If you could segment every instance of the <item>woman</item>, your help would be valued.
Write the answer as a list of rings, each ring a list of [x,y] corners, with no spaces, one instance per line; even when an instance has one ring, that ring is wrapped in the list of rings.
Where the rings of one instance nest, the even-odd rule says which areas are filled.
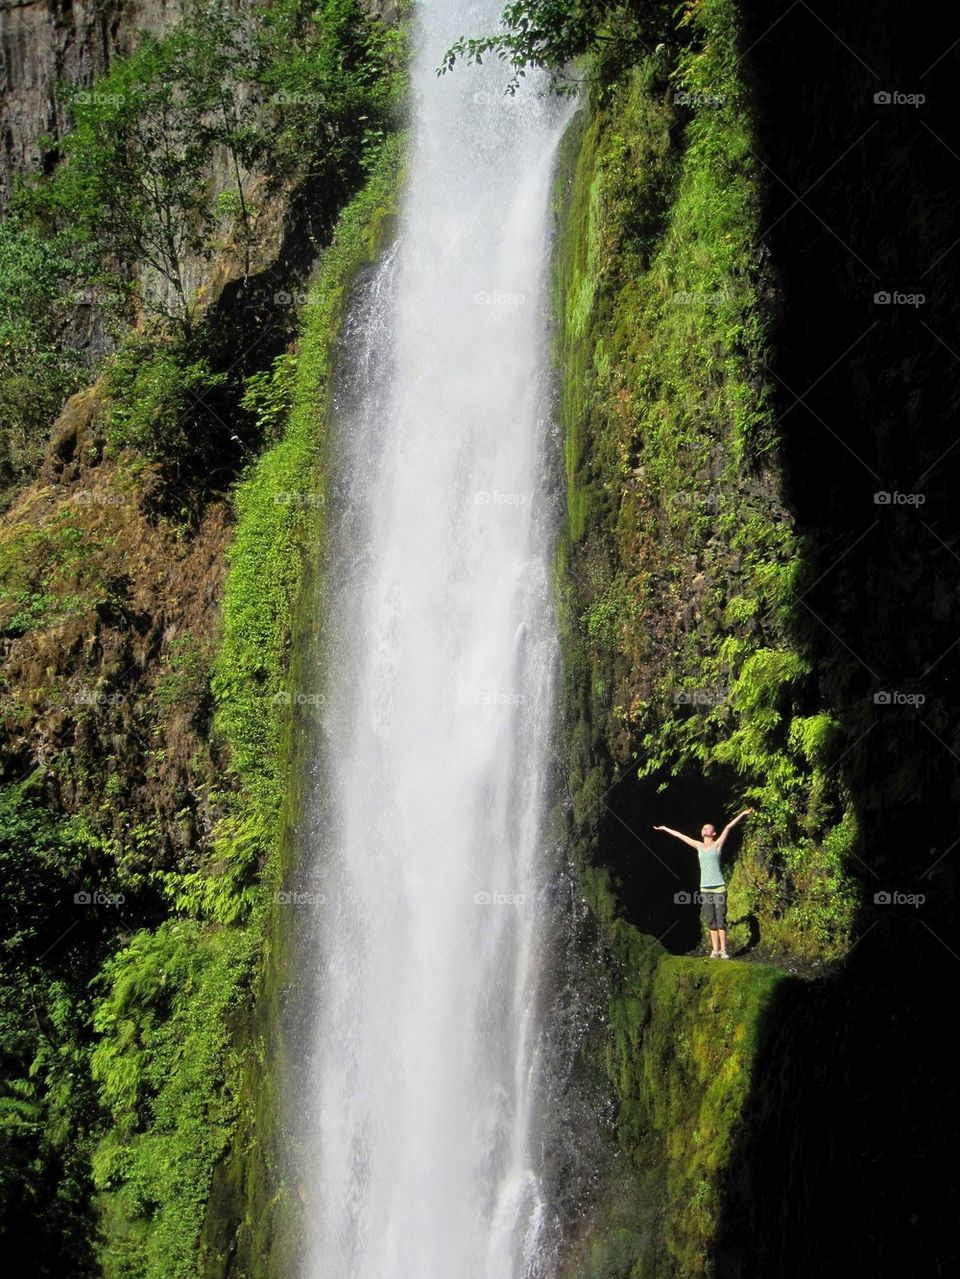
[[[754,810],[748,807],[732,819],[717,837],[714,825],[708,823],[701,827],[701,843],[667,826],[655,826],[654,830],[666,832],[697,850],[700,867],[700,888],[703,916],[710,933],[712,949],[710,958],[729,959],[726,947],[726,886],[720,868],[720,854],[729,833],[735,825]]]

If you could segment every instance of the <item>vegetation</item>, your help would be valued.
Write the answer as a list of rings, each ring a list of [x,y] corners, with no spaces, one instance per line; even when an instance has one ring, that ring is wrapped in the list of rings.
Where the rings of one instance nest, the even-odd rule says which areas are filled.
[[[0,962],[0,1222],[7,1247],[30,1259],[35,1274],[95,1274],[92,1245],[96,1233],[90,1210],[90,1151],[98,1110],[89,1072],[91,998],[87,985],[110,946],[118,911],[116,878],[102,846],[81,821],[52,815],[36,778],[0,789],[0,883],[7,922]]]
[[[289,701],[310,647],[296,637],[320,611],[311,558],[325,536],[325,414],[334,347],[351,281],[389,234],[401,169],[400,142],[391,134],[401,34],[365,17],[358,0],[276,0],[240,15],[213,0],[194,4],[166,38],[145,38],[96,85],[72,96],[73,131],[56,141],[0,226],[0,492],[16,502],[0,527],[0,631],[6,648],[0,702],[8,749],[0,763],[0,878],[11,923],[0,958],[0,1224],[39,1274],[148,1279],[287,1272],[275,1249],[277,1216],[295,1200],[277,1159],[278,1069],[266,1046],[285,974],[276,890],[293,854],[285,839],[298,800]],[[563,647],[569,838],[605,958],[606,1015],[588,1048],[615,1095],[621,1158],[572,1239],[563,1279],[715,1274],[719,1239],[729,1274],[787,1273],[783,1241],[816,1234],[862,1264],[856,1232],[817,1230],[838,1168],[875,1180],[870,1230],[888,1243],[889,1169],[932,1147],[937,1108],[892,1109],[903,1149],[892,1162],[875,1116],[889,1113],[889,1077],[914,1077],[949,1106],[942,1065],[921,1041],[935,1016],[933,983],[908,991],[902,972],[936,932],[898,934],[880,968],[880,926],[824,983],[789,981],[781,970],[840,960],[854,935],[860,824],[924,802],[946,769],[921,784],[896,732],[885,736],[892,762],[844,746],[875,723],[847,664],[819,654],[797,612],[816,557],[784,501],[783,444],[770,384],[780,287],[761,244],[755,102],[741,67],[740,7],[730,0],[634,6],[606,0],[521,0],[506,7],[502,32],[458,41],[443,64],[500,57],[514,73],[545,66],[561,88],[587,80],[591,96],[565,139],[557,195],[556,334],[567,503],[555,574]],[[758,809],[731,858],[731,940],[749,962],[707,965],[691,955],[701,924],[674,896],[693,868],[658,856],[646,829],[656,820],[689,827],[743,801]],[[300,282],[262,224],[308,206],[320,210],[300,239],[327,239],[304,312],[276,320],[256,288]],[[80,298],[93,289],[100,322],[139,317],[48,445],[52,418],[90,370],[68,352]],[[925,591],[948,657],[951,587],[904,535],[896,577]],[[872,611],[870,628],[894,648],[908,628]],[[876,370],[858,349],[848,394],[861,394]],[[926,382],[903,419],[923,431]],[[941,706],[922,732],[953,740]],[[929,819],[911,842],[948,842]],[[890,786],[876,785],[863,764],[879,758]],[[916,602],[904,586],[897,606],[915,618]],[[862,770],[855,812],[849,758]],[[43,484],[28,484],[49,449]],[[838,580],[853,587],[853,553]]]
[[[607,86],[605,107],[593,106],[570,148],[572,179],[562,218],[557,285],[568,488],[562,593],[569,654],[579,686],[577,710],[602,738],[612,780],[631,764],[638,781],[636,804],[650,827],[665,803],[675,807],[694,775],[721,778],[731,809],[740,795],[758,810],[744,837],[730,888],[743,924],[735,942],[748,942],[748,919],[771,952],[812,958],[843,953],[856,897],[846,867],[856,830],[836,772],[836,725],[817,703],[809,659],[793,636],[802,549],[782,502],[768,374],[772,287],[757,243],[757,194],[750,142],[750,119],[737,63],[733,7],[715,1],[688,9],[685,44],[662,49]],[[590,733],[572,728],[574,740],[588,743],[578,774],[588,778],[595,765]],[[686,812],[687,826],[702,818]]]
[[[625,68],[611,51],[592,58],[593,89],[563,143],[556,201],[556,349],[567,489],[556,576],[564,660],[563,717],[568,750],[569,835],[606,957],[608,1026],[602,1042],[586,1048],[617,1096],[617,1138],[623,1153],[574,1236],[564,1278],[711,1275],[750,1098],[777,1090],[755,1076],[772,1008],[791,1004],[783,968],[840,959],[850,947],[859,895],[851,870],[858,834],[852,801],[839,770],[841,728],[827,707],[797,613],[809,552],[784,504],[778,426],[769,374],[778,292],[759,238],[760,195],[749,93],[741,75],[738,7],[726,0],[701,0],[680,10],[675,28]],[[696,889],[695,867],[649,830],[658,821],[693,832],[702,820],[723,821],[743,801],[757,809],[729,862],[730,947],[749,962],[707,965],[685,953],[700,950],[702,924],[678,891]],[[522,32],[512,51],[526,64],[553,56]],[[572,52],[557,45],[557,68]]]
[[[49,426],[66,395],[80,386],[85,370],[79,355],[61,340],[62,332],[76,314],[78,305],[90,299],[79,290],[79,282],[91,276],[71,237],[62,232],[49,236],[21,216],[14,214],[0,220],[0,504],[18,483],[35,471],[41,459]]]
[[[73,351],[78,335],[88,344],[91,333],[76,326],[79,305],[110,330],[106,348],[116,340],[112,330],[133,303],[148,322],[145,339],[125,337],[112,397],[120,406],[114,436],[154,457],[178,460],[179,473],[164,476],[167,483],[181,490],[191,469],[205,470],[210,458],[195,446],[198,434],[210,440],[218,416],[227,428],[215,448],[230,455],[236,434],[248,448],[254,445],[227,409],[240,384],[213,396],[225,369],[212,369],[209,335],[193,336],[210,300],[202,275],[235,271],[247,282],[263,262],[263,208],[299,190],[319,208],[327,234],[337,213],[375,161],[380,144],[393,127],[402,81],[396,70],[401,48],[398,30],[365,17],[358,0],[282,0],[239,13],[219,0],[191,0],[181,21],[160,39],[145,33],[129,56],[116,59],[95,86],[62,88],[73,126],[62,138],[47,138],[42,172],[22,179],[0,228],[0,382],[4,415],[0,423],[0,493],[36,472],[51,423],[66,395],[88,378],[99,356]]]
[[[505,6],[501,19],[502,30],[492,35],[460,38],[445,54],[439,73],[452,70],[458,60],[481,63],[485,56],[493,55],[513,68],[507,92],[513,93],[529,67],[548,69],[554,88],[562,92],[574,92],[579,78],[570,73],[571,64],[579,63],[597,88],[607,82],[615,72],[631,66],[661,41],[677,34],[673,18],[677,6],[664,0],[645,0],[633,4],[617,0],[515,0]]]
[[[0,482],[17,498],[0,531],[0,623],[9,653],[0,690],[7,739],[0,779],[41,763],[35,785],[0,790],[0,864],[18,920],[3,959],[0,1047],[9,1084],[0,1097],[0,1140],[5,1158],[0,1214],[11,1240],[30,1228],[37,1273],[149,1278],[222,1273],[241,1233],[264,1235],[276,1205],[265,1202],[276,1099],[262,1068],[259,1005],[276,981],[276,900],[291,769],[286,681],[309,561],[323,532],[323,412],[336,332],[354,273],[377,252],[392,224],[402,145],[392,131],[401,85],[402,35],[365,15],[356,0],[282,1],[239,14],[217,3],[196,3],[163,39],[146,36],[95,85],[70,95],[73,130],[48,145],[44,175],[22,184],[0,230],[0,374],[12,411],[3,422]],[[48,443],[59,404],[92,370],[60,352],[74,312],[63,299],[64,280],[76,280],[102,322],[106,295],[121,321],[128,294],[141,320],[121,336],[96,386],[71,399]],[[325,242],[305,309],[288,304],[302,282],[314,234]],[[303,233],[295,255],[270,239],[278,210],[288,211]],[[235,521],[221,628],[213,635],[228,536],[227,494]],[[111,898],[91,910],[62,893],[78,879]],[[268,1168],[247,1198],[246,1166],[256,1159]],[[224,1168],[239,1168],[236,1185],[213,1184]],[[46,448],[45,483],[27,484]]]
[[[131,56],[116,60],[94,90],[72,89],[68,99],[75,126],[64,138],[47,142],[63,158],[51,177],[20,188],[19,205],[45,224],[71,230],[78,243],[93,243],[106,263],[136,265],[154,282],[141,290],[141,303],[152,312],[175,319],[189,337],[197,309],[189,274],[192,265],[211,256],[222,240],[235,243],[247,276],[255,240],[249,196],[258,175],[329,184],[345,192],[386,132],[393,93],[386,67],[397,48],[396,37],[365,20],[356,0],[326,0],[315,10],[296,0],[256,8],[251,21],[217,0],[192,0],[182,21],[160,40],[144,33]],[[232,234],[225,234],[224,221],[235,223]]]
[[[333,242],[323,257],[300,342],[289,418],[282,439],[253,466],[237,492],[237,524],[224,603],[223,638],[213,665],[211,684],[216,708],[215,729],[228,751],[234,785],[207,859],[195,870],[161,876],[161,886],[176,913],[156,930],[139,931],[104,970],[93,1024],[99,1036],[91,1067],[112,1122],[92,1160],[107,1240],[100,1257],[106,1276],[194,1276],[214,1166],[238,1139],[239,1123],[248,1142],[263,1141],[255,1104],[242,1105],[245,1073],[257,1068],[257,1054],[242,1050],[251,996],[263,983],[266,939],[281,868],[283,794],[289,785],[289,758],[283,745],[288,701],[283,698],[307,549],[316,554],[324,492],[322,413],[329,383],[332,346],[353,273],[378,250],[385,214],[392,210],[401,154],[398,138],[390,141],[364,189],[345,211]],[[259,1114],[262,1129],[271,1116]]]
[[[735,1152],[743,1105],[750,1093],[759,1027],[784,974],[775,967],[756,964],[705,964],[698,959],[668,955],[658,943],[617,917],[616,901],[595,880],[587,890],[602,922],[601,936],[608,951],[607,980],[608,1023],[602,1065],[614,1085],[619,1104],[617,1138],[623,1157],[613,1173],[605,1178],[593,1207],[573,1227],[572,1246],[561,1270],[562,1279],[607,1279],[611,1276],[687,1276],[711,1274],[711,1253],[720,1214],[723,1177]]]

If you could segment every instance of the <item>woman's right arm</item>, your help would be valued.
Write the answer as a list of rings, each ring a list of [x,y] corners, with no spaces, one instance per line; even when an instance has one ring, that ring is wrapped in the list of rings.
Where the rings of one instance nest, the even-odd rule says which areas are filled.
[[[682,841],[693,848],[698,849],[699,847],[698,843],[693,839],[680,832],[665,826],[656,826],[652,829],[666,833]]]

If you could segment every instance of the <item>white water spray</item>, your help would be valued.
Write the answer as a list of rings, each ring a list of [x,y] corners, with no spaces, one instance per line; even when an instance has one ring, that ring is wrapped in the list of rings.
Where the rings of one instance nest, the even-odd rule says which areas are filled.
[[[326,799],[311,870],[326,902],[316,914],[317,1004],[305,1091],[312,1156],[303,1177],[306,1229],[304,1279],[542,1279],[546,1271],[536,1111],[542,967],[547,958],[541,908],[550,868],[544,845],[556,648],[550,600],[552,522],[547,498],[549,197],[554,156],[566,113],[528,78],[515,99],[502,96],[506,73],[498,66],[434,75],[443,51],[458,36],[495,28],[501,1],[426,0],[419,6],[414,69],[414,138],[398,242],[367,288],[346,332],[346,372],[335,412],[334,555],[325,589],[327,686],[323,771]]]

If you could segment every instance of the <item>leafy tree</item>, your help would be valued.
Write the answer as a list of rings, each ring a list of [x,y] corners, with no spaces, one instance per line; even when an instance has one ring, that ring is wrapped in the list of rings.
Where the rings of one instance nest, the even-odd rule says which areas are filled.
[[[58,336],[72,309],[74,298],[72,288],[82,276],[84,262],[70,236],[62,232],[49,236],[17,214],[0,220],[0,493],[35,468],[40,459],[49,428],[66,395],[78,388],[83,372],[82,360],[75,352],[58,343]]]
[[[596,55],[603,65],[612,60],[619,65],[635,60],[640,53],[675,35],[673,18],[682,6],[660,0],[634,0],[633,4],[622,0],[517,0],[505,6],[500,19],[504,31],[486,36],[460,38],[446,53],[437,74],[451,71],[458,59],[480,64],[485,56],[493,55],[513,68],[507,91],[514,94],[528,67],[550,70],[554,89],[572,92],[578,83],[567,74],[568,66],[586,55]]]
[[[227,8],[221,0],[194,0],[183,27],[177,70],[189,120],[199,120],[199,140],[209,155],[219,146],[226,151],[233,174],[234,187],[215,209],[216,213],[237,212],[243,231],[244,275],[249,277],[253,236],[247,190],[252,168],[263,156],[268,142],[263,128],[257,72],[258,55],[255,24],[240,21],[240,15]]]
[[[298,172],[309,179],[329,183],[342,192],[365,167],[369,151],[383,138],[390,106],[389,78],[384,73],[387,62],[397,54],[397,36],[366,17],[357,0],[323,0],[312,6],[300,0],[279,0],[264,10],[259,37],[259,80],[270,117],[270,159],[279,178]]]
[[[203,180],[209,142],[202,126],[202,111],[195,97],[182,91],[181,72],[188,44],[182,27],[161,41],[145,33],[132,56],[117,61],[92,90],[73,89],[70,100],[75,126],[59,143],[64,158],[50,182],[37,184],[21,202],[98,243],[119,264],[142,264],[153,269],[173,292],[173,306],[154,298],[155,307],[172,315],[190,331],[190,301],[184,270],[187,255],[205,255],[210,221],[209,195]]]

